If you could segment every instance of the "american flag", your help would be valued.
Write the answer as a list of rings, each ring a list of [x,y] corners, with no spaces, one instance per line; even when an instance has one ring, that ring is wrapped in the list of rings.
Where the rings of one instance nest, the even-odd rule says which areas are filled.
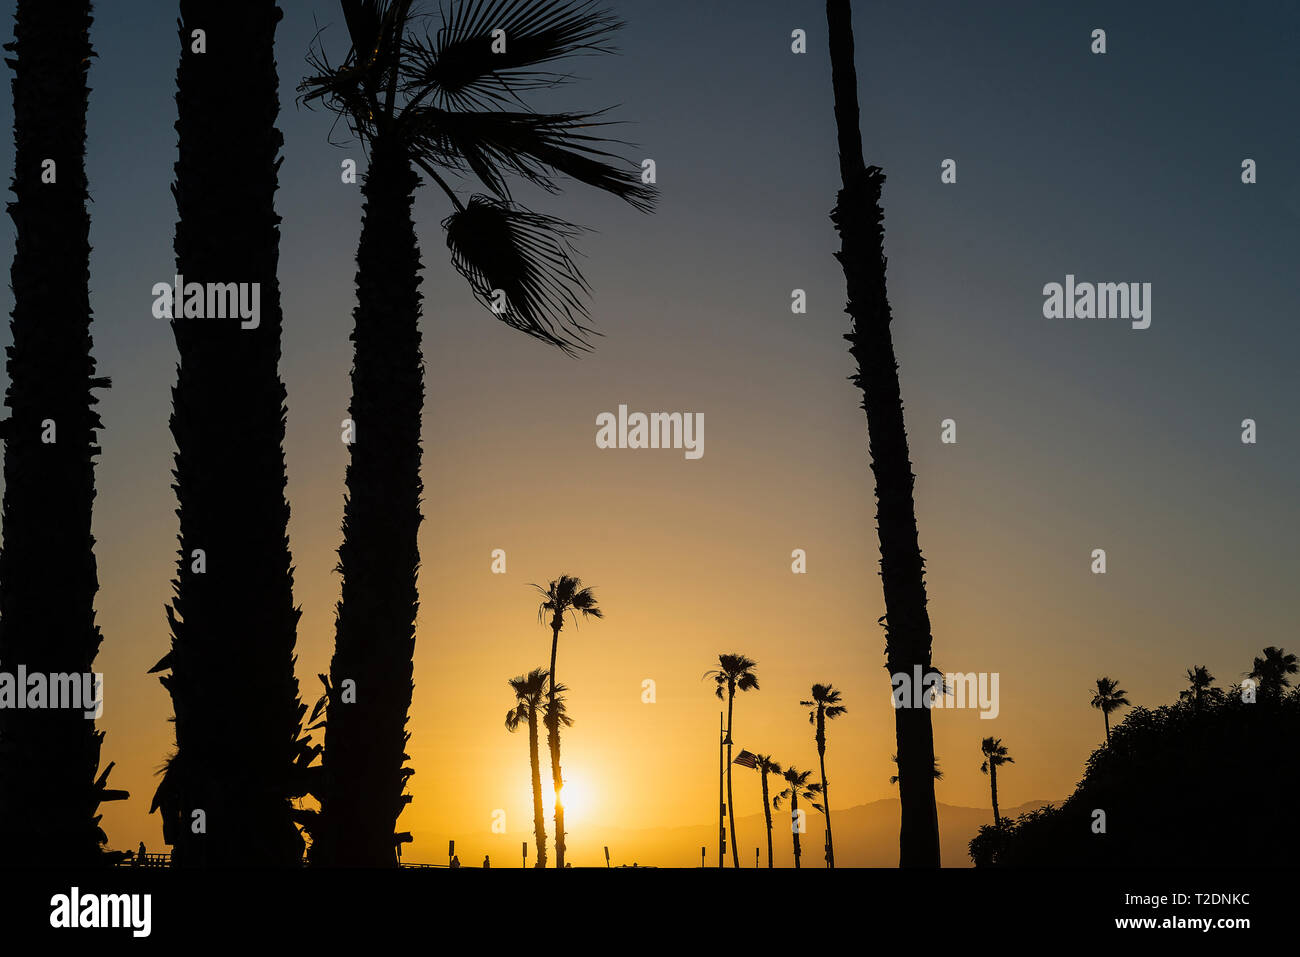
[[[757,768],[756,755],[746,750],[742,750],[735,758],[733,763],[740,766],[752,769]]]

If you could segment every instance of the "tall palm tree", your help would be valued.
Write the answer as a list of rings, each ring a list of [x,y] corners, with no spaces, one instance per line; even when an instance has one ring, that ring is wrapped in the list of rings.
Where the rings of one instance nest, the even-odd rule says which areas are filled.
[[[5,45],[14,72],[15,201],[7,206],[17,233],[11,280],[14,299],[7,367],[10,382],[4,401],[11,414],[0,426],[4,445],[3,544],[0,548],[0,661],[11,672],[21,663],[32,673],[90,675],[102,638],[93,609],[98,582],[91,530],[97,433],[101,426],[93,390],[109,386],[109,380],[95,377],[89,298],[89,222],[85,151],[91,16],[89,0],[53,4],[39,0],[18,0],[14,42]],[[82,713],[95,707],[85,701],[86,709],[0,708],[0,844],[12,861],[31,862],[47,859],[80,867],[109,861],[100,851],[107,838],[99,825],[98,804],[128,796],[105,788],[112,762],[100,773],[101,732]],[[54,160],[54,181],[44,180],[47,160]]]
[[[981,751],[985,758],[981,766],[981,772],[989,776],[991,783],[992,804],[995,826],[1000,826],[1000,819],[997,792],[997,768],[1005,764],[1014,763],[1014,759],[1009,754],[1008,750],[1001,741],[990,736],[983,739],[981,745]]]
[[[583,586],[580,578],[563,574],[544,588],[536,584],[531,585],[544,597],[537,610],[540,624],[549,612],[552,637],[546,722],[555,796],[555,820],[556,868],[563,868],[566,843],[564,826],[563,783],[559,727],[560,723],[552,719],[562,713],[562,705],[557,698],[564,688],[556,684],[555,673],[559,634],[564,625],[564,615],[569,614],[576,627],[579,613],[583,618],[604,618],[592,588]]]
[[[755,755],[755,768],[760,772],[767,841],[767,856],[769,869],[773,868],[773,851],[771,806],[769,797],[768,774],[780,776],[783,772],[779,764],[769,755]]]
[[[809,722],[817,728],[815,737],[820,762],[822,800],[825,810],[827,867],[834,869],[834,854],[825,763],[826,740],[825,727],[827,720],[832,720],[846,713],[847,708],[839,704],[841,700],[841,693],[830,685],[814,684],[811,690],[811,700],[800,701],[801,706],[812,708],[809,714]]]
[[[1215,679],[1206,666],[1196,666],[1186,671],[1189,684],[1189,689],[1180,692],[1180,699],[1190,702],[1195,710],[1200,708],[1204,698],[1209,697],[1214,693],[1213,684]]]
[[[853,381],[860,388],[869,431],[869,447],[877,500],[877,520],[885,610],[886,667],[890,676],[928,673],[931,668],[932,639],[913,497],[913,482],[895,353],[890,330],[892,316],[886,288],[886,260],[883,249],[883,212],[879,202],[885,177],[879,167],[865,165],[860,132],[853,36],[849,0],[826,0],[842,187],[831,217],[842,242],[837,256],[846,278],[851,330],[845,335],[858,368]],[[901,804],[900,866],[939,867],[940,853],[937,810],[932,775],[934,760],[933,731],[929,707],[898,707],[895,716]]]
[[[1263,657],[1254,657],[1252,670],[1247,675],[1259,682],[1261,700],[1272,702],[1280,700],[1283,690],[1291,686],[1288,675],[1296,674],[1298,669],[1297,655],[1286,653],[1284,649],[1274,646],[1263,648]]]
[[[545,669],[537,668],[525,675],[509,679],[509,684],[516,697],[516,706],[507,712],[504,725],[509,732],[515,732],[522,722],[527,724],[529,732],[530,761],[537,859],[534,867],[545,868],[547,855],[539,755],[539,721],[548,674]]]
[[[598,113],[543,113],[511,108],[523,93],[561,84],[569,76],[534,69],[576,54],[608,51],[607,36],[622,24],[588,2],[465,0],[443,8],[441,30],[429,34],[412,0],[341,0],[350,48],[336,65],[318,48],[308,57],[314,72],[300,87],[304,104],[322,103],[342,120],[369,153],[356,281],[349,464],[339,567],[343,579],[329,683],[319,852],[324,863],[393,864],[396,819],[405,804],[407,717],[411,698],[420,514],[421,413],[424,394],[420,329],[420,251],[412,219],[418,168],[445,193],[452,212],[442,223],[453,264],[505,324],[571,353],[588,347],[584,281],[573,261],[570,240],[579,230],[565,221],[533,212],[512,200],[507,178],[514,176],[555,193],[560,174],[619,196],[639,209],[650,209],[652,194],[629,164],[619,163],[592,131],[603,125]],[[449,177],[475,176],[488,191],[463,200],[448,184]],[[339,692],[344,679],[355,682],[357,699],[349,705]],[[496,30],[505,31],[506,52],[494,51]],[[563,833],[557,835],[557,866],[563,863]]]
[[[724,741],[727,749],[726,760],[727,808],[733,862],[733,867],[740,868],[736,838],[732,778],[733,717],[735,692],[759,689],[758,681],[753,669],[757,666],[755,662],[740,654],[719,654],[720,667],[705,673],[704,677],[714,678],[716,697],[727,700],[727,723]]]
[[[1096,679],[1096,690],[1091,701],[1092,706],[1102,711],[1104,718],[1107,744],[1110,740],[1109,715],[1119,708],[1130,704],[1126,696],[1126,691],[1118,687],[1118,681],[1106,677]]]
[[[318,751],[302,733],[303,706],[294,670],[298,610],[293,603],[284,452],[285,390],[278,371],[282,318],[277,277],[279,222],[273,204],[282,137],[275,125],[279,107],[273,38],[281,13],[274,0],[181,0],[177,86],[179,156],[175,168],[177,273],[188,283],[245,283],[258,290],[260,310],[255,327],[243,328],[242,318],[191,318],[174,302],[171,325],[180,354],[170,427],[177,446],[174,475],[178,503],[180,553],[170,608],[171,649],[150,672],[171,671],[160,678],[173,700],[176,748],[152,802],[179,866],[227,865],[291,867],[301,863],[304,842],[295,824],[306,820],[292,805],[311,785],[307,767]],[[206,52],[195,52],[193,30],[205,30]]]
[[[793,767],[785,768],[782,776],[788,786],[773,799],[773,807],[779,810],[783,800],[789,800],[791,812],[794,860],[796,869],[801,868],[801,845],[797,823],[800,797],[812,802],[819,794],[822,787],[819,782],[808,783],[812,771],[799,771]],[[822,806],[814,803],[813,807],[822,811]]]

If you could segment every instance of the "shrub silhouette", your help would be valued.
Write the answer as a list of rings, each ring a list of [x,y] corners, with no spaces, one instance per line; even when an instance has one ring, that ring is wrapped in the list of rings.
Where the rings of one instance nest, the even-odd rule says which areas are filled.
[[[1261,835],[1288,833],[1294,825],[1298,778],[1296,761],[1286,744],[1300,734],[1300,693],[1292,692],[1274,703],[1244,703],[1239,693],[1195,704],[1185,701],[1151,710],[1138,706],[1112,731],[1110,743],[1092,752],[1075,793],[1059,807],[1046,806],[998,827],[984,826],[968,846],[976,866],[1237,866],[1265,855]],[[1105,811],[1105,833],[1093,833],[1094,809]]]

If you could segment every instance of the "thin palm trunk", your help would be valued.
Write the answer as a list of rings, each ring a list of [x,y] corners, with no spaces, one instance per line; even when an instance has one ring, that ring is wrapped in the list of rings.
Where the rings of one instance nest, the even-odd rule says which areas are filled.
[[[1106,743],[1109,744],[1110,738],[1109,719],[1108,712],[1103,709],[1103,714],[1106,736]]]
[[[279,108],[273,36],[282,13],[273,0],[233,4],[220,0],[181,0],[177,86],[179,152],[174,190],[178,213],[175,241],[177,272],[189,283],[245,283],[259,295],[256,325],[241,329],[241,318],[195,318],[173,302],[171,325],[180,355],[170,425],[176,444],[174,483],[178,501],[180,556],[170,609],[171,650],[157,665],[174,706],[176,747],[154,801],[162,813],[164,834],[178,866],[299,866],[304,848],[292,799],[304,793],[303,762],[311,759],[301,735],[302,712],[293,662],[299,612],[293,602],[284,452],[285,390],[278,371],[282,317],[277,276],[279,230],[274,205],[282,137],[275,125]],[[192,30],[205,30],[207,52],[193,52]]]
[[[0,426],[4,444],[3,544],[0,554],[0,665],[12,673],[22,664],[32,674],[90,675],[101,640],[93,603],[99,586],[91,532],[97,431],[101,426],[93,391],[109,382],[95,377],[89,297],[89,222],[85,148],[91,16],[89,0],[56,4],[43,0],[19,0],[15,15],[15,41],[5,47],[12,52],[15,144],[14,201],[8,208],[17,232],[11,279],[14,300],[7,368],[10,382],[4,401],[11,414]],[[99,855],[106,838],[96,817],[99,802],[127,797],[125,792],[107,792],[97,778],[103,732],[77,708],[0,708],[0,843],[10,861],[29,865],[48,860],[76,867],[108,862]],[[50,159],[55,180],[42,181]]]
[[[767,771],[761,771],[763,803],[765,814],[768,868],[773,868],[773,849],[771,808],[769,798]]]
[[[538,716],[535,703],[529,710],[529,734],[531,775],[536,848],[537,852],[536,868],[545,868],[547,856],[539,750]]]
[[[733,861],[733,867],[739,868],[738,848],[736,841],[734,806],[732,784],[732,722],[735,687],[734,682],[729,682],[728,691],[728,713],[726,743],[727,747],[726,766],[727,804],[730,838]]]
[[[355,427],[346,476],[347,489],[339,567],[344,580],[338,606],[324,762],[324,793],[314,861],[332,866],[396,866],[396,820],[411,797],[403,791],[412,769],[406,767],[407,719],[412,696],[420,513],[420,424],[424,392],[420,331],[420,254],[412,214],[417,179],[402,138],[380,134],[372,144],[370,164],[363,189],[365,202],[359,247],[350,417]],[[355,701],[343,697],[347,681],[354,682]]]
[[[992,805],[995,822],[995,826],[1000,825],[1000,818],[998,804],[996,776],[996,766],[990,761],[989,769],[990,773],[992,801]]]
[[[830,869],[834,869],[833,839],[831,825],[831,819],[824,759],[825,752],[824,735],[823,731],[819,745],[819,757],[822,786],[822,798],[825,818],[827,865]]]
[[[845,274],[852,328],[846,336],[858,370],[853,379],[863,393],[862,404],[868,419],[871,466],[875,477],[882,580],[886,612],[887,673],[912,676],[916,665],[926,675],[931,667],[931,632],[913,499],[913,484],[895,355],[890,331],[891,313],[886,290],[880,191],[885,178],[879,167],[866,168],[862,153],[849,0],[827,0],[827,11],[842,185],[832,219],[842,241],[838,258]],[[940,864],[937,812],[932,774],[934,762],[932,716],[927,707],[899,707],[895,713],[901,811],[900,866],[936,867]]]
[[[552,621],[553,637],[550,664],[550,679],[548,697],[547,729],[555,799],[555,830],[556,868],[563,868],[566,843],[564,829],[564,811],[562,795],[563,780],[560,761],[560,743],[558,715],[555,708],[555,697],[556,681],[555,674],[558,643],[558,636],[563,623],[558,610]]]

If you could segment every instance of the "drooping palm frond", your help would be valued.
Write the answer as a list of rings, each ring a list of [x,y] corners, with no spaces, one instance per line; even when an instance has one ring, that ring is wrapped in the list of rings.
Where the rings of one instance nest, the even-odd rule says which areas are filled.
[[[580,296],[590,291],[574,260],[569,240],[580,228],[489,196],[475,194],[463,210],[456,211],[443,221],[454,266],[469,282],[476,297],[491,309],[495,307],[498,289],[505,294],[504,308],[496,315],[502,322],[528,335],[554,345],[570,354],[590,350],[589,336],[599,334],[586,325],[587,309]]]
[[[715,694],[720,699],[725,699],[724,692],[731,683],[739,691],[757,690],[759,686],[757,677],[753,672],[756,662],[739,653],[719,654],[720,667],[706,672],[701,678],[712,678],[715,682]]]
[[[429,93],[435,102],[463,109],[468,106],[479,108],[517,98],[521,92],[555,86],[569,79],[568,75],[530,69],[578,55],[615,52],[608,38],[624,25],[621,20],[597,6],[596,0],[473,0],[453,5],[442,12],[442,28],[409,50],[405,81],[409,86]],[[498,38],[504,42],[504,51],[495,43]]]
[[[563,614],[568,611],[572,615],[576,627],[578,611],[585,617],[603,618],[603,612],[599,609],[593,587],[584,587],[579,577],[562,574],[558,579],[551,581],[546,588],[533,582],[529,584],[545,599],[539,604],[538,621],[542,622],[547,612]]]

